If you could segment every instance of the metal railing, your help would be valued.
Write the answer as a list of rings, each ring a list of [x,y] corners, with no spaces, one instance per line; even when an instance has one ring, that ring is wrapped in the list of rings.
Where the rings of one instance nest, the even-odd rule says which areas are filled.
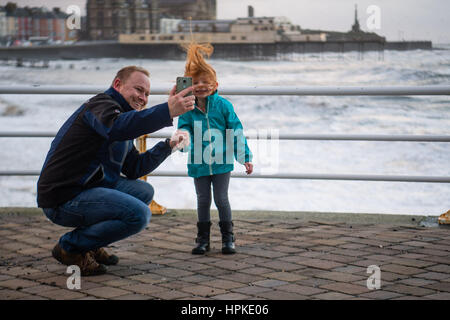
[[[402,95],[406,96],[417,95],[450,95],[450,85],[434,85],[432,86],[383,86],[379,87],[333,86],[306,86],[298,87],[294,86],[278,87],[273,86],[255,87],[240,87],[228,86],[219,88],[220,94],[227,95],[285,95],[308,96],[397,96]],[[18,85],[14,86],[0,86],[0,94],[81,94],[90,95],[105,91],[107,88],[100,86],[69,86],[63,85],[59,86],[37,85]],[[167,86],[156,85],[151,87],[151,95],[167,95],[171,88]]]
[[[316,96],[353,96],[428,95],[450,95],[450,86],[430,86],[364,87],[334,87],[245,87],[226,87],[221,90],[221,94],[228,95],[292,95],[305,96],[309,95]],[[280,173],[276,174],[257,174],[247,175],[243,173],[233,173],[232,177],[245,178],[327,180],[381,181],[445,183],[450,183],[450,177],[436,176],[383,175],[341,174],[311,174],[307,173],[287,174]],[[278,134],[275,139],[284,140],[326,140],[349,141],[388,141],[411,142],[450,142],[450,136],[444,135],[393,135],[345,134]],[[103,91],[107,88],[101,87],[83,86],[55,86],[28,85],[24,86],[0,86],[0,94],[95,94]],[[0,132],[0,138],[25,137],[55,137],[55,132]],[[29,170],[16,170],[14,171],[0,171],[0,176],[38,176],[41,171]],[[182,171],[157,171],[151,176],[184,177],[188,174]],[[163,86],[152,86],[151,91],[153,95],[167,95],[171,88]],[[269,139],[268,135],[248,134],[247,139]],[[144,140],[150,138],[168,138],[170,134],[153,134],[149,137],[143,137]]]
[[[279,134],[275,137],[270,135],[265,135],[256,133],[254,134],[245,134],[247,139],[271,139],[275,138],[281,140],[314,140],[349,141],[370,141],[415,142],[450,142],[450,136],[442,135],[400,135],[364,134]],[[48,138],[55,137],[56,132],[26,132],[16,131],[12,132],[0,131],[0,138],[7,138],[48,137]],[[172,134],[156,133],[146,138],[161,139],[170,138]]]

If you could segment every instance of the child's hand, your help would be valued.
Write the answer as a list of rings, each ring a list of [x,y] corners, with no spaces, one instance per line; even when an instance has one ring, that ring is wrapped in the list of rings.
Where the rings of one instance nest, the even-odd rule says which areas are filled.
[[[249,174],[251,174],[253,171],[253,164],[250,162],[246,162],[244,165],[246,169],[246,173]]]

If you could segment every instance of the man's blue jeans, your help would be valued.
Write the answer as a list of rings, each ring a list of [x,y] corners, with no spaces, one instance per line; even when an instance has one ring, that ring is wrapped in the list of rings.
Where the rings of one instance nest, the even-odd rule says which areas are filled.
[[[111,243],[121,240],[139,232],[147,226],[151,217],[151,212],[148,206],[154,196],[154,188],[149,184],[140,180],[130,180],[121,177],[114,189],[98,187],[85,190],[71,200],[54,209],[44,208],[44,213],[53,223],[67,227],[75,227],[76,229],[63,235],[58,242],[65,251],[72,253],[83,253],[106,246]]]

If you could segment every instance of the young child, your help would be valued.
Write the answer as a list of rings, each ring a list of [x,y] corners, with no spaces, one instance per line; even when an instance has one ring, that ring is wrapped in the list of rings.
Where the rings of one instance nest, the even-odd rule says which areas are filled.
[[[210,57],[214,49],[210,44],[204,45],[191,43],[187,49],[187,60],[185,68],[185,76],[193,78],[194,92],[196,99],[195,109],[180,116],[178,122],[178,129],[188,131],[190,135],[190,141],[189,150],[188,175],[193,177],[197,196],[197,208],[198,216],[196,245],[191,254],[205,254],[210,249],[210,228],[211,184],[213,188],[214,200],[219,212],[219,224],[222,237],[222,254],[235,254],[232,214],[228,198],[228,189],[231,172],[234,168],[234,158],[245,166],[247,175],[253,173],[252,154],[248,147],[241,122],[234,111],[232,104],[217,93],[218,84],[215,71],[205,60],[204,56]]]

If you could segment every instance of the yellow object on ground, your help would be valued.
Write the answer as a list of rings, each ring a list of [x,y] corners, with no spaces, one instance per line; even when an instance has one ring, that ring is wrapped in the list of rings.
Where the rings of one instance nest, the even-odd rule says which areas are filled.
[[[450,210],[445,213],[441,214],[438,219],[439,224],[450,224]]]
[[[150,209],[153,215],[162,215],[166,213],[167,211],[166,207],[163,206],[157,203],[153,200],[152,201],[149,206]]]

